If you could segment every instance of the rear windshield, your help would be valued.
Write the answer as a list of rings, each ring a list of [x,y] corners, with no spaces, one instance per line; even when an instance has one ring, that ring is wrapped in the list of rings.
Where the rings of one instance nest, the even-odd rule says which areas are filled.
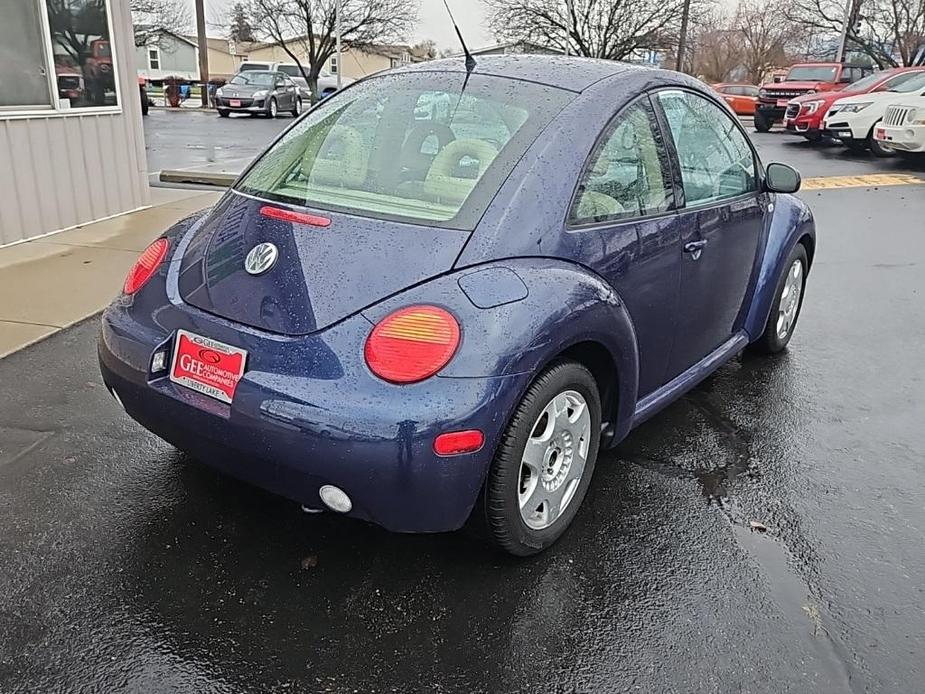
[[[888,92],[909,93],[919,91],[925,88],[925,73],[917,73],[915,76],[898,85],[891,86]]]
[[[818,81],[829,82],[834,81],[837,67],[813,66],[805,66],[803,67],[795,67],[790,70],[787,76],[787,81]]]
[[[847,93],[864,93],[884,79],[883,73],[874,73],[846,86],[841,90]]]
[[[272,86],[275,80],[275,74],[270,72],[262,72],[252,71],[247,74],[239,74],[231,79],[230,84],[241,85]]]
[[[280,65],[277,69],[282,72],[291,77],[303,77],[302,73],[300,69],[297,65]]]
[[[447,228],[472,230],[506,178],[534,140],[573,95],[565,91],[537,84],[475,74],[467,82],[465,73],[423,72],[410,74],[386,75],[356,84],[330,98],[311,111],[263,155],[238,183],[238,191],[295,205],[342,211],[378,218],[419,221]]]

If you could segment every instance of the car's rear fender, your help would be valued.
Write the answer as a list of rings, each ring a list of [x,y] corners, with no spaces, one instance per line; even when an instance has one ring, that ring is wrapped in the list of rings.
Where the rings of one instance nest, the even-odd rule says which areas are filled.
[[[612,360],[613,370],[589,368],[599,373],[615,375],[614,383],[600,383],[615,441],[623,437],[629,429],[637,398],[639,361],[635,330],[623,303],[613,289],[593,273],[573,263],[547,258],[521,258],[504,260],[459,270],[411,289],[362,312],[374,324],[393,311],[408,305],[435,304],[449,309],[460,322],[462,337],[460,346],[452,361],[439,373],[440,377],[469,378],[538,373],[544,366],[565,353],[583,354],[576,346],[600,345]],[[532,378],[521,381],[525,390]]]
[[[811,265],[816,244],[816,235],[814,219],[810,209],[803,201],[791,195],[778,194],[773,201],[773,209],[768,227],[767,240],[750,306],[745,321],[745,329],[751,340],[756,340],[763,334],[775,296],[778,279],[791,252],[796,244],[802,242],[806,245]]]

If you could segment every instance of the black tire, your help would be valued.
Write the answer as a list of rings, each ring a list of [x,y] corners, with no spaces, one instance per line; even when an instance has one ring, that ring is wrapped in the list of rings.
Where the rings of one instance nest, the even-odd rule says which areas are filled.
[[[230,115],[230,111],[225,109],[218,109],[218,115],[222,118],[228,118]]]
[[[788,345],[796,328],[805,295],[805,287],[809,268],[808,255],[806,249],[802,244],[798,243],[791,252],[776,285],[775,296],[764,332],[760,338],[752,345],[755,351],[767,354],[775,354],[784,350]],[[780,336],[778,329],[778,320],[785,284],[794,265],[798,260],[802,263],[802,279],[799,300],[796,307],[796,312],[793,318],[789,329],[784,337]]]
[[[291,113],[294,118],[298,118],[301,113],[302,109],[302,102],[301,98],[294,99],[293,108]]]
[[[473,524],[483,531],[491,543],[511,554],[518,556],[530,556],[545,550],[559,539],[573,521],[587,492],[594,470],[600,444],[601,412],[599,389],[593,376],[584,366],[572,361],[560,361],[552,364],[535,379],[518,405],[497,449],[477,504],[473,510]],[[548,527],[541,529],[530,528],[523,519],[520,508],[521,466],[528,440],[548,404],[558,395],[572,390],[584,397],[590,416],[590,425],[585,466],[574,491],[564,510]]]
[[[759,133],[767,133],[772,129],[773,122],[761,113],[756,110],[754,117],[754,123],[755,131]]]
[[[859,154],[864,153],[867,149],[867,142],[863,140],[857,140],[854,139],[850,140],[843,140],[842,142],[851,152]]]
[[[277,101],[275,97],[271,97],[270,101],[268,102],[266,114],[265,114],[267,118],[275,118],[278,114],[278,106]]]
[[[868,136],[867,145],[872,153],[879,158],[891,158],[895,156],[895,151],[883,145],[877,140],[874,137],[874,131],[877,126],[875,123]]]

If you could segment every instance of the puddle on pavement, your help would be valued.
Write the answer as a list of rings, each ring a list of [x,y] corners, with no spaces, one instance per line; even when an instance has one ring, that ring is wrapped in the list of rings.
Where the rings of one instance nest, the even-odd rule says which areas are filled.
[[[826,683],[826,691],[850,692],[857,685],[858,677],[851,656],[826,625],[827,620],[818,591],[813,589],[807,577],[811,572],[805,564],[802,553],[793,553],[778,523],[798,529],[799,523],[785,521],[793,512],[781,507],[782,499],[768,499],[775,509],[772,519],[755,518],[738,503],[737,486],[740,493],[750,484],[761,484],[761,463],[753,449],[751,434],[738,426],[710,401],[709,392],[693,391],[652,424],[662,430],[657,436],[644,425],[641,435],[628,440],[628,451],[621,448],[619,457],[625,461],[663,475],[696,481],[707,503],[729,522],[736,544],[750,556],[766,581],[771,598],[793,632],[805,646],[806,659],[800,665]],[[797,531],[794,541],[805,550],[812,551],[811,544]],[[672,430],[677,435],[666,438],[663,432]],[[773,489],[762,494],[773,497]]]

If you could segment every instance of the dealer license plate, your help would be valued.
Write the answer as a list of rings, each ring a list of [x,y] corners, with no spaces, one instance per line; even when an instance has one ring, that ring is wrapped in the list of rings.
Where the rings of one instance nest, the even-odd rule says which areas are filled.
[[[169,375],[171,381],[226,403],[231,403],[237,386],[244,372],[247,354],[245,350],[181,330],[177,334],[175,347]]]
[[[229,103],[231,107],[240,107],[241,105],[241,101],[236,99],[230,99]]]
[[[787,107],[789,102],[789,100],[785,99],[778,99],[777,102],[777,106],[780,107]]]

